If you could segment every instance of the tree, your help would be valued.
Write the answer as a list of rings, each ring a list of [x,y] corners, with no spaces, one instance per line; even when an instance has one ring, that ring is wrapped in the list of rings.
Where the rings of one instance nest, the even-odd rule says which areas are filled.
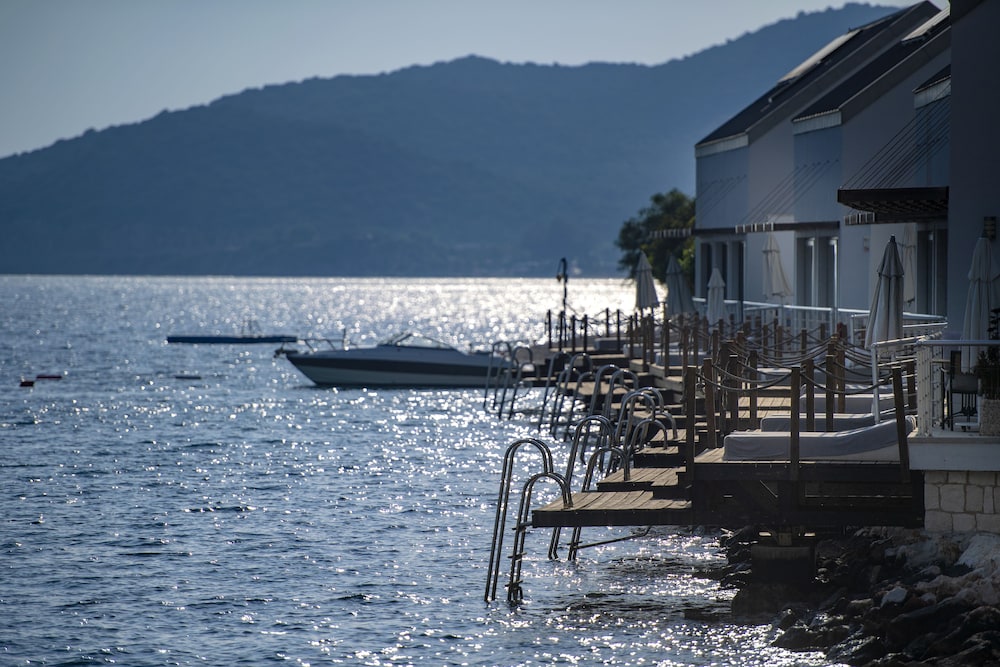
[[[693,239],[684,232],[669,234],[666,230],[685,230],[693,227],[695,212],[695,200],[675,188],[667,193],[656,193],[650,199],[651,205],[640,210],[636,217],[631,218],[623,223],[615,244],[623,253],[618,263],[619,268],[628,271],[631,278],[635,276],[640,254],[644,252],[652,265],[654,277],[663,282],[665,278],[669,255],[675,254],[689,279],[693,276]]]

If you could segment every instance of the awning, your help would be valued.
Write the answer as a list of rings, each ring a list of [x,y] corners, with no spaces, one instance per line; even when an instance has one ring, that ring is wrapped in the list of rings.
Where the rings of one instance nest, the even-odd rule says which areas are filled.
[[[890,188],[862,189],[839,189],[837,196],[838,202],[854,209],[857,213],[846,215],[844,222],[848,225],[890,223],[931,220],[947,220],[949,187]]]

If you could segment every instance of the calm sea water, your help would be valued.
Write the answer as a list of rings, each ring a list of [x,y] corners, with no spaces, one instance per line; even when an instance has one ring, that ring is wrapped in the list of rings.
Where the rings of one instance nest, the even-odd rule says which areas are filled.
[[[643,538],[585,550],[576,564],[545,559],[548,533],[529,534],[524,605],[483,602],[502,452],[517,437],[536,434],[529,414],[504,422],[483,410],[482,390],[319,390],[273,353],[274,346],[167,346],[168,333],[231,333],[250,317],[265,331],[307,336],[347,334],[354,343],[368,343],[396,330],[415,329],[464,345],[503,340],[541,341],[544,311],[561,307],[562,286],[554,280],[404,280],[46,277],[0,276],[0,665],[269,665],[532,665],[822,665],[822,657],[770,649],[771,628],[732,624],[725,616],[732,594],[698,572],[723,562],[715,535],[660,529]],[[569,284],[569,302],[581,313],[632,305],[632,289],[620,280],[574,280]],[[585,530],[585,539],[619,536],[628,530]],[[19,381],[41,374],[64,376],[20,388]]]

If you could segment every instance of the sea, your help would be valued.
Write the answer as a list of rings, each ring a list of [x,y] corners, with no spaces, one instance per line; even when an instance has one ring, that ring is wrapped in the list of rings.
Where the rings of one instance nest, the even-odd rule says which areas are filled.
[[[498,341],[545,342],[545,313],[562,309],[602,317],[605,310],[634,307],[634,287],[620,279],[407,279],[31,276],[0,277],[0,665],[825,665],[819,653],[792,653],[770,646],[777,632],[769,625],[736,624],[728,613],[734,592],[708,573],[726,563],[717,532],[696,527],[584,529],[583,541],[623,540],[583,549],[575,562],[547,558],[549,530],[528,531],[521,604],[506,602],[507,561],[503,563],[497,601],[484,600],[504,451],[519,437],[539,437],[552,447],[557,469],[564,466],[569,445],[537,428],[541,389],[520,396],[513,418],[500,417],[482,389],[318,389],[274,351],[277,345],[168,345],[168,334],[234,334],[253,320],[261,332],[345,339],[352,345],[369,345],[397,331],[414,330],[472,349]],[[515,490],[534,470],[526,459],[515,467]]]

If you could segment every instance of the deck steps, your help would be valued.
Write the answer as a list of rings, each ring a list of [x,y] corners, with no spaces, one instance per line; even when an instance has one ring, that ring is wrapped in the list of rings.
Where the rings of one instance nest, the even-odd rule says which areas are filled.
[[[655,498],[650,490],[621,491],[595,491],[577,492],[572,495],[573,507],[565,508],[561,498],[532,512],[532,525],[536,527],[581,526],[685,525],[689,523],[691,503],[686,500]]]
[[[620,469],[612,473],[597,483],[597,489],[603,491],[622,491],[651,489],[658,486],[676,486],[678,479],[678,468],[656,468],[634,467],[630,469],[629,480],[624,480],[624,470]]]

